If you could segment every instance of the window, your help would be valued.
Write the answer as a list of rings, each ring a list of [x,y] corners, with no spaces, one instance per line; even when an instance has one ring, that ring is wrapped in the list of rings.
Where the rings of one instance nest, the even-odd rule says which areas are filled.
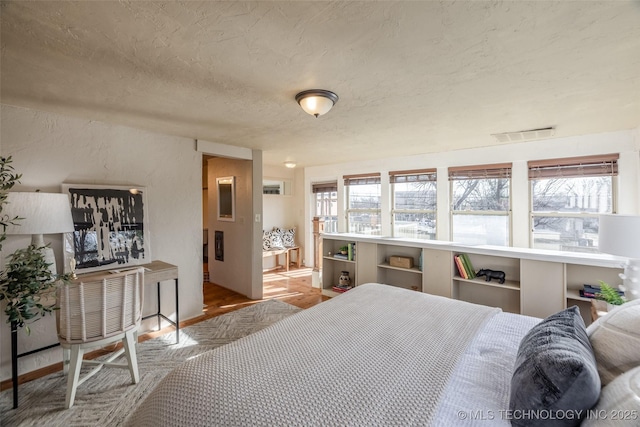
[[[346,193],[347,203],[346,215],[347,219],[347,231],[351,233],[374,235],[381,235],[381,229],[380,213],[381,205],[381,196],[380,173],[373,174],[353,175],[344,176],[344,181]]]
[[[617,162],[618,154],[607,155],[535,161],[528,162],[531,199],[531,215],[532,247],[536,248],[580,252],[597,252],[599,227],[598,214],[614,212],[614,187],[618,169]]]
[[[392,189],[392,236],[425,239],[435,239],[436,235],[436,169],[425,169],[427,170],[397,171],[389,172],[389,177]]]
[[[319,217],[324,219],[324,231],[328,233],[334,233],[338,231],[337,226],[337,182],[333,182],[312,184],[312,189],[315,199],[315,216]]]
[[[510,246],[510,193],[511,163],[506,164],[485,165],[449,168],[449,177],[452,197],[451,218],[451,233],[453,241],[467,244],[484,244],[504,246]]]

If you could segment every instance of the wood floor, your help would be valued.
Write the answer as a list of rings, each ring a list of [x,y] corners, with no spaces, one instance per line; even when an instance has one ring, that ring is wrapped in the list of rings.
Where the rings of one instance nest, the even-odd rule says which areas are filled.
[[[311,268],[292,268],[287,272],[283,270],[276,270],[263,274],[263,300],[252,300],[244,296],[215,284],[204,282],[203,287],[203,302],[205,307],[202,316],[180,322],[180,328],[185,327],[265,300],[274,298],[304,309],[308,308],[328,299],[328,297],[322,295],[320,289],[311,287]],[[62,369],[62,362],[21,375],[18,380],[19,384],[44,376]],[[174,331],[174,327],[168,327],[158,331],[150,332],[139,336],[139,341],[144,341]],[[0,382],[0,390],[11,389],[11,379]],[[84,356],[88,358],[94,358],[106,353],[98,350]],[[107,350],[113,351],[114,347]]]
[[[329,298],[322,295],[320,289],[311,287],[311,268],[298,268],[291,268],[288,272],[280,270],[264,273],[263,278],[263,300],[252,300],[244,296],[217,285],[210,283],[203,283],[204,314],[200,317],[181,323],[186,326],[235,310],[269,299],[277,299],[304,309],[309,308]]]

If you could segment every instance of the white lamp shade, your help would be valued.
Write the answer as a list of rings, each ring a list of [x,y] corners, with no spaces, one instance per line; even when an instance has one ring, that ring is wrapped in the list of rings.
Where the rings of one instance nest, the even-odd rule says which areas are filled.
[[[640,259],[640,216],[612,214],[599,215],[599,241],[598,245],[600,252],[636,259]]]
[[[24,219],[18,221],[13,225],[9,225],[6,230],[6,234],[55,234],[75,231],[69,201],[67,194],[32,192],[9,192],[7,196],[6,203],[2,209],[2,215],[10,219],[17,216]]]
[[[304,98],[299,101],[300,105],[305,112],[312,115],[318,116],[326,114],[332,108],[334,104],[332,100],[328,98],[321,96],[309,96]]]

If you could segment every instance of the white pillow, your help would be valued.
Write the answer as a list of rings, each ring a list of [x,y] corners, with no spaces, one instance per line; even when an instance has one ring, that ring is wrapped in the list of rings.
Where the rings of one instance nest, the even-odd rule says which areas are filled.
[[[602,385],[606,385],[622,374],[640,365],[640,299],[636,299],[617,307],[604,316],[599,318],[586,329],[594,352]]]
[[[268,251],[271,249],[270,240],[270,231],[264,231],[263,229],[263,242],[262,247],[263,245],[263,251]]]
[[[637,427],[640,423],[640,367],[636,367],[615,379],[603,389],[597,404],[587,415],[581,425],[583,427]]]
[[[282,239],[282,235],[280,231],[276,230],[272,230],[272,231],[268,233],[268,237],[270,249],[284,249],[284,245]]]

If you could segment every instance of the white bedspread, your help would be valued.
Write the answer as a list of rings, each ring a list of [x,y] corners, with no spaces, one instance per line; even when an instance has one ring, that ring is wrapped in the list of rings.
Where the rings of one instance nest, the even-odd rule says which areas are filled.
[[[511,426],[510,422],[506,419],[505,412],[509,407],[510,383],[518,347],[520,342],[528,330],[540,321],[540,319],[509,313],[499,313],[481,329],[464,354],[452,375],[443,395],[435,418],[440,426],[476,426],[480,427]]]
[[[482,388],[473,389],[466,380],[477,375],[490,390],[493,374],[475,362],[483,359],[483,343],[498,335],[504,337],[505,322],[486,328],[497,317],[504,318],[499,310],[378,284],[360,286],[338,297],[290,317],[257,333],[207,353],[183,365],[168,375],[148,397],[129,420],[129,425],[142,426],[182,425],[253,426],[368,426],[457,425],[446,420],[456,420],[458,408],[505,407],[504,385],[499,387],[494,396],[480,396],[492,401],[473,402]],[[501,382],[510,377],[511,364],[507,369],[500,360],[501,345],[513,346],[516,337],[530,326],[521,323],[510,339],[489,346],[494,367],[503,371]],[[469,390],[462,403],[459,393],[461,389]]]

